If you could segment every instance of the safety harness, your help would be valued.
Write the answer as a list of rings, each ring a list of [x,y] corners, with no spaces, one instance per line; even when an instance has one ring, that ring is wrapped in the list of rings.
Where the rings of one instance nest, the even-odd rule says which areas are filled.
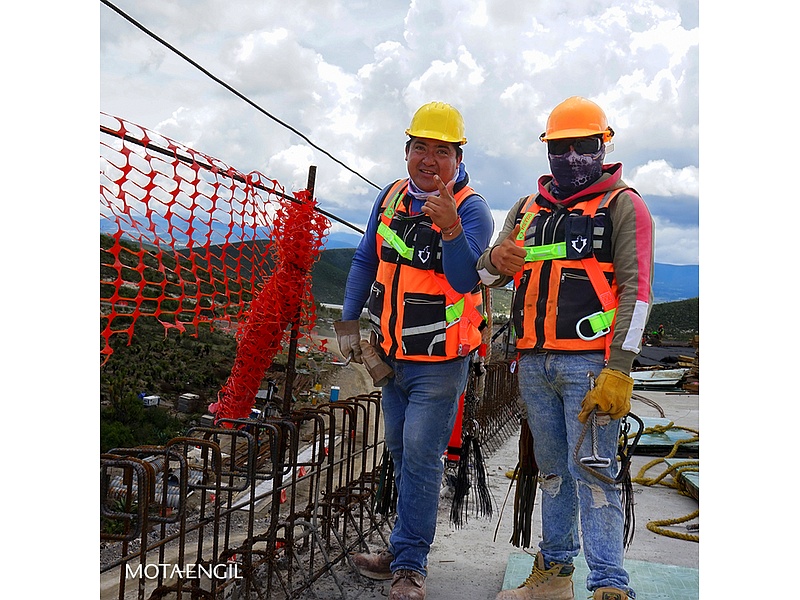
[[[477,309],[472,293],[462,294],[455,291],[449,283],[444,275],[436,273],[432,268],[426,271],[445,296],[447,303],[445,311],[446,329],[457,323],[459,323],[459,333],[458,356],[467,356],[472,349],[469,339],[469,325],[475,326],[480,332],[486,325],[486,319]],[[385,198],[390,198],[388,202],[384,201],[385,206],[380,217],[381,221],[378,225],[377,234],[397,252],[406,261],[413,262],[414,248],[407,245],[390,227],[391,222],[397,211],[397,206],[405,195],[408,185],[408,179],[402,179],[395,182],[386,193]],[[454,195],[457,207],[468,197],[475,194],[474,190],[467,185]],[[430,227],[439,233],[441,229],[433,222]]]
[[[606,335],[605,344],[605,359],[608,360],[610,352],[611,336],[617,304],[617,300],[594,253],[587,256],[579,260],[582,265],[601,304],[602,309],[592,314],[584,316],[576,323],[576,334],[583,340],[590,341]],[[525,246],[526,232],[537,212],[525,212],[520,222],[520,230],[515,240],[516,244],[524,249],[526,254],[525,262],[565,259],[567,255],[567,246],[566,241],[536,246]],[[604,208],[620,193],[631,188],[619,188],[610,191],[605,194],[596,209]],[[586,321],[594,334],[588,337],[581,332],[581,326]],[[535,198],[538,194],[530,194],[522,205],[524,210]],[[515,286],[519,286],[521,271],[514,275]]]

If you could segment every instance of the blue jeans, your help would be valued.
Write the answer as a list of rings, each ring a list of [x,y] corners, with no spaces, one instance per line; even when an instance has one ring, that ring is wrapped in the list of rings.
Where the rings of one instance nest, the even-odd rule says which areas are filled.
[[[542,541],[538,545],[546,563],[571,564],[580,551],[579,518],[586,561],[590,570],[586,584],[589,591],[606,586],[625,590],[632,599],[636,596],[629,587],[629,575],[623,567],[623,515],[619,486],[606,483],[590,474],[574,460],[574,450],[584,427],[577,419],[583,399],[589,388],[589,370],[597,377],[603,367],[603,353],[572,354],[524,354],[518,364],[520,393],[527,407],[528,421],[534,441],[534,453],[539,470],[542,513]],[[612,420],[608,425],[598,427],[598,456],[613,458],[610,466],[599,471],[613,480],[618,471],[617,454],[620,420]],[[591,431],[587,430],[577,458],[592,455]]]
[[[398,491],[396,520],[389,542],[389,550],[395,556],[390,570],[408,569],[427,575],[427,557],[435,535],[438,507],[444,464],[442,458],[451,434],[457,413],[459,396],[465,391],[469,364],[467,358],[443,363],[420,363],[387,361],[396,373],[382,389],[382,401],[386,443],[394,462],[396,484]]]

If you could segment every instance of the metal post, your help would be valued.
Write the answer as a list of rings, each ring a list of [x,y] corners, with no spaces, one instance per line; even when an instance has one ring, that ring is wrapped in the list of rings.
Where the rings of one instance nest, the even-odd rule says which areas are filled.
[[[287,369],[283,397],[283,402],[282,413],[285,415],[291,411],[291,407],[294,381],[296,374],[296,364],[297,344],[299,335],[300,317],[301,311],[298,307],[298,311],[292,324],[292,330],[289,347],[287,361]],[[310,194],[309,198],[314,199],[314,192],[317,166],[311,165],[308,172],[307,189]]]

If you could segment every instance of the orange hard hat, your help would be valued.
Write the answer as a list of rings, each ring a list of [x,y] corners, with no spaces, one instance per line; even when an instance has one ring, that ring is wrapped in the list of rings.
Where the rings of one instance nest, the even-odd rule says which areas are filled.
[[[597,104],[587,99],[578,96],[574,96],[565,100],[556,106],[550,114],[548,118],[545,132],[540,135],[540,140],[544,142],[555,139],[585,137],[602,134],[604,143],[609,142],[614,134],[613,128],[609,127],[605,113]]]

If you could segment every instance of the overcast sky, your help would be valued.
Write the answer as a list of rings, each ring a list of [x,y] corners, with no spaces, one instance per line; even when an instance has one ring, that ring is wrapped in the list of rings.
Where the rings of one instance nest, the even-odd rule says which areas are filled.
[[[623,178],[640,192],[649,205],[657,226],[656,262],[698,265],[699,227],[699,51],[698,2],[685,0],[599,0],[567,2],[429,0],[381,2],[354,0],[272,2],[207,0],[112,0],[114,5],[275,117],[293,127],[365,178],[358,177],[217,83],[106,6],[100,3],[100,110],[146,127],[223,161],[242,172],[259,171],[294,191],[305,187],[309,165],[317,165],[316,194],[321,207],[362,229],[377,189],[406,174],[403,156],[404,133],[416,108],[429,101],[451,102],[463,114],[466,126],[465,162],[473,187],[487,199],[499,227],[513,201],[535,190],[537,178],[548,170],[544,145],[538,139],[551,108],[570,95],[586,96],[602,105],[616,134],[607,162],[623,162]],[[353,231],[337,223],[331,231]]]

